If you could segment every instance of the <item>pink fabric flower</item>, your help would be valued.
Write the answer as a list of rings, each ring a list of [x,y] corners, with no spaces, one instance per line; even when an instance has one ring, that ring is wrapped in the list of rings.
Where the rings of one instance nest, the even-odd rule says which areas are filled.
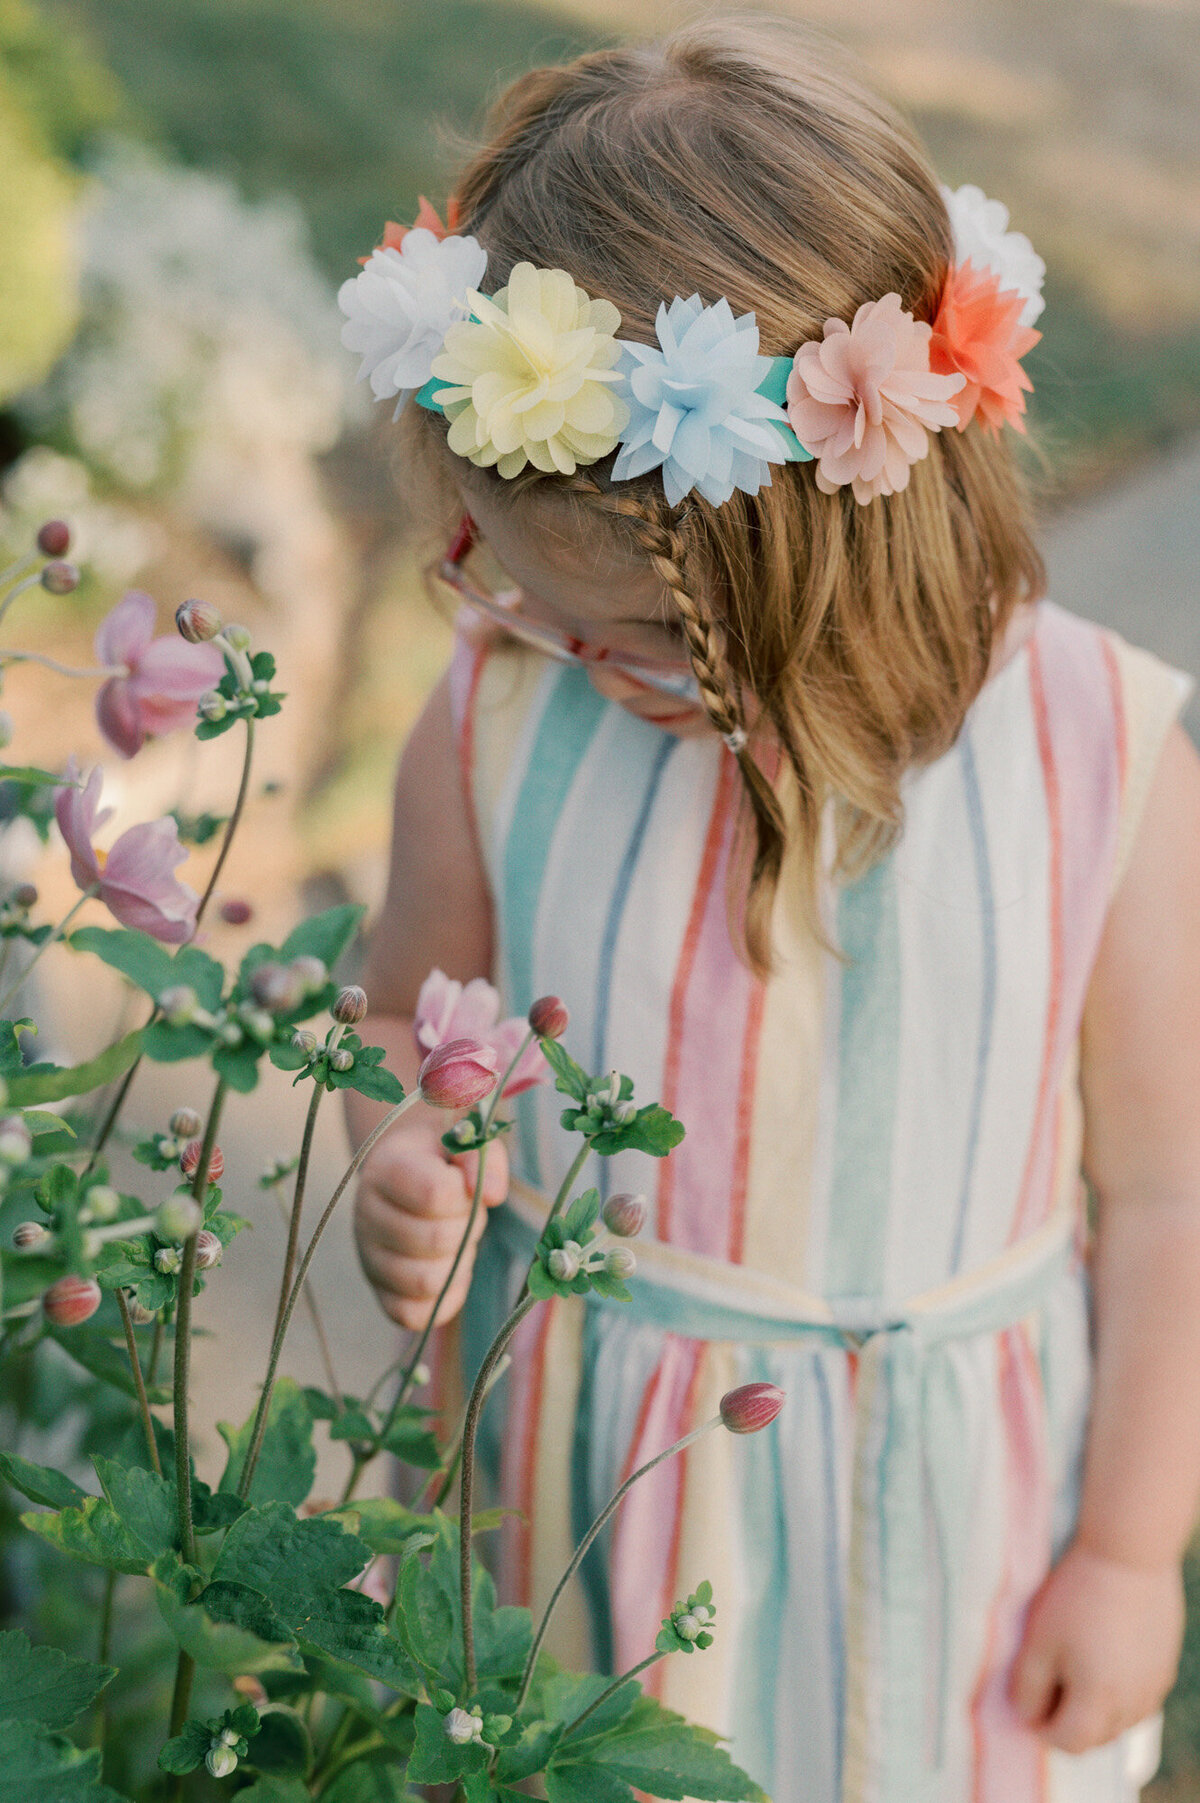
[[[129,759],[140,750],[147,736],[158,736],[193,724],[198,698],[219,681],[225,669],[222,652],[210,643],[190,644],[176,634],[154,638],[155,603],[148,594],[133,589],[124,595],[101,623],[95,638],[96,660],[107,667],[122,666],[125,673],[111,677],[96,695],[96,714],[102,734],[120,755]]]
[[[107,854],[93,848],[92,836],[111,817],[112,809],[98,810],[102,781],[100,767],[93,768],[83,788],[75,780],[74,762],[68,766],[68,784],[55,792],[55,814],[69,852],[72,876],[82,891],[97,887],[99,898],[122,925],[143,931],[162,942],[178,944],[189,940],[194,930],[198,897],[194,891],[174,878],[173,871],[188,855],[179,840],[176,822],[168,817],[134,826],[120,836]]]
[[[826,319],[823,340],[800,345],[785,390],[787,418],[802,445],[817,457],[816,483],[823,493],[832,493],[849,482],[860,505],[907,487],[911,465],[929,452],[927,431],[957,424],[958,414],[949,399],[965,384],[965,376],[932,373],[930,366],[930,324],[916,321],[894,292],[858,308],[851,326],[839,319]]]
[[[419,993],[414,1028],[418,1052],[425,1053],[452,1039],[475,1038],[496,1052],[499,1073],[507,1069],[530,1028],[526,1019],[515,1016],[499,1022],[500,998],[495,988],[481,977],[464,984],[449,978],[436,967],[426,979]],[[502,1094],[507,1099],[542,1081],[549,1072],[543,1053],[535,1040],[523,1054]]]

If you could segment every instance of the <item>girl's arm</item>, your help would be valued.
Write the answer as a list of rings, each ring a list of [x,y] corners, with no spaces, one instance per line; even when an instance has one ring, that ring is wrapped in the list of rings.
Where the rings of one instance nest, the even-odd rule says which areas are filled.
[[[491,974],[492,924],[488,887],[463,792],[447,677],[434,690],[404,749],[396,780],[389,874],[384,902],[373,931],[364,982],[370,1009],[360,1034],[387,1049],[388,1063],[408,1089],[415,1085],[419,1063],[412,1026],[420,986],[434,965],[460,980]],[[449,1162],[439,1140],[449,1118],[441,1111],[418,1106],[376,1145],[361,1171],[355,1205],[355,1227],[360,1259],[385,1311],[406,1328],[423,1327],[466,1225],[475,1170],[474,1153]],[[344,1090],[347,1124],[352,1142],[358,1145],[386,1111],[385,1106]],[[488,1149],[483,1200],[492,1205],[507,1191],[507,1165],[501,1140]],[[439,1318],[444,1321],[461,1307],[473,1263],[466,1257]],[[487,1219],[481,1212],[475,1238]]]
[[[1036,1597],[1014,1674],[1014,1700],[1053,1743],[1073,1753],[1103,1742],[1158,1708],[1174,1680],[1182,1630],[1181,1560],[1200,1503],[1200,758],[1177,724],[1167,737],[1125,875],[1111,904],[1085,1003],[1080,1081],[1085,1109],[1084,1169],[1098,1199],[1093,1259],[1094,1373],[1080,1512],[1073,1544]]]

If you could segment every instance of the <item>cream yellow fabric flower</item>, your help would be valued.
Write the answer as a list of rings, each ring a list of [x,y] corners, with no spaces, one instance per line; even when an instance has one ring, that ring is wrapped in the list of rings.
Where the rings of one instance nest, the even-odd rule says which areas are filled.
[[[450,386],[434,390],[433,397],[450,420],[449,449],[483,467],[495,466],[503,478],[514,478],[529,463],[540,471],[570,474],[612,452],[629,419],[629,408],[613,391],[620,352],[614,335],[620,325],[619,311],[608,301],[591,299],[564,270],[542,270],[524,261],[513,268],[507,286],[491,298],[472,291],[467,297],[474,317],[450,325],[431,372]]]

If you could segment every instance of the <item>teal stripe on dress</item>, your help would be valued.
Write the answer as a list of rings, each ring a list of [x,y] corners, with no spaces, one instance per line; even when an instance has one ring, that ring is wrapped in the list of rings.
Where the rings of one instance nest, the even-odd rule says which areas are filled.
[[[834,1161],[829,1207],[824,1292],[829,1295],[875,1296],[882,1292],[885,1277],[893,1127],[897,1095],[900,1018],[900,946],[894,859],[890,856],[840,892],[838,903],[838,943],[851,961],[842,971]]]
[[[533,1002],[533,948],[537,911],[550,847],[569,791],[608,704],[592,687],[582,666],[566,666],[554,683],[530,751],[504,849],[502,914],[508,1000],[511,1013],[523,1016]],[[536,1139],[536,1089],[523,1092],[516,1107],[523,1173],[535,1187],[541,1178]]]
[[[735,1703],[731,1731],[737,1758],[770,1793],[775,1774],[777,1710],[798,1675],[781,1670],[782,1601],[787,1595],[789,1575],[787,1522],[784,1517],[781,1429],[748,1437],[738,1450],[741,1473],[741,1559],[746,1575],[733,1692]],[[746,1358],[742,1382],[774,1381],[776,1374],[770,1356],[761,1352]],[[719,1627],[721,1597],[716,1595]]]
[[[965,798],[979,895],[983,958],[981,1011],[977,1060],[970,1109],[967,1145],[952,1248],[949,1275],[957,1274],[961,1264],[968,1207],[978,1142],[995,1007],[997,982],[997,944],[995,910],[982,800],[975,758],[968,730],[964,726],[959,742]]]
[[[575,1416],[570,1479],[571,1538],[578,1546],[607,1497],[595,1506],[592,1492],[591,1471],[596,1412],[594,1382],[602,1324],[600,1310],[593,1306],[585,1306],[579,1387]],[[608,1569],[611,1522],[589,1549],[579,1569],[578,1577],[588,1610],[592,1650],[592,1667],[605,1675],[613,1672],[614,1639],[608,1590]]]

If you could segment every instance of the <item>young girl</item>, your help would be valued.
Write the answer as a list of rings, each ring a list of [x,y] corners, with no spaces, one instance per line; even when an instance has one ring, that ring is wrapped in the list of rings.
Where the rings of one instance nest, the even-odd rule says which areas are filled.
[[[617,1673],[642,1659],[673,1600],[709,1576],[720,1604],[715,1646],[647,1674],[664,1700],[732,1738],[732,1753],[782,1803],[1127,1803],[1156,1764],[1157,1712],[1177,1670],[1183,1612],[1180,1564],[1200,1483],[1200,764],[1176,720],[1191,679],[1047,599],[1010,436],[1020,419],[1042,265],[994,201],[942,188],[910,131],[826,42],[793,25],[720,22],[525,76],[501,99],[491,141],[462,174],[451,220],[390,237],[342,296],[377,395],[400,398],[406,479],[429,479],[456,541],[440,567],[469,624],[402,757],[391,869],[368,976],[373,1031],[411,1081],[416,994],[429,969],[495,982],[511,1015],[548,990],[569,1004],[571,1048],[593,1072],[617,1066],[684,1121],[687,1139],[662,1163],[627,1152],[579,1180],[650,1195],[633,1304],[552,1304],[531,1315],[488,1419],[502,1500],[517,1510],[502,1555],[508,1593],[540,1608],[582,1530],[628,1471],[707,1416],[731,1384],[767,1378],[788,1397],[775,1428],[746,1441],[712,1434],[636,1488],[556,1619],[555,1653]],[[362,1262],[385,1310],[408,1329],[426,1322],[467,1216],[470,1160],[447,1161],[433,1116],[384,1138],[364,1168],[356,1215]],[[496,1207],[438,1318],[462,1317],[466,1377],[515,1293],[541,1218],[574,1150],[547,1087],[525,1093],[513,1136],[490,1150],[485,1199]],[[350,1096],[356,1136],[378,1112]]]

